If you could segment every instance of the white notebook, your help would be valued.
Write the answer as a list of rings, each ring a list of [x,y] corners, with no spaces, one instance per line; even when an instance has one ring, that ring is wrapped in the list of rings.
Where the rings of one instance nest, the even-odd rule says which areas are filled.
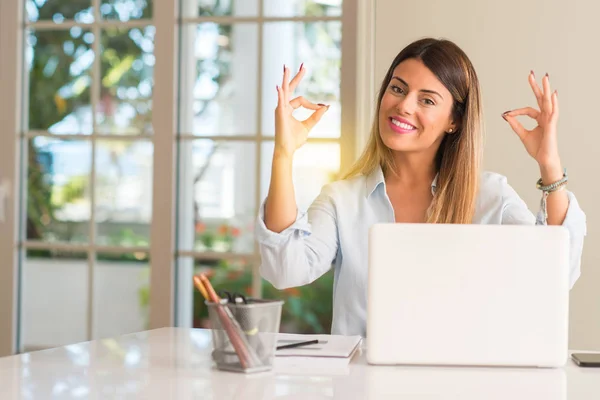
[[[319,367],[347,366],[358,348],[362,338],[358,336],[326,335],[313,335],[285,334],[279,334],[277,346],[317,339],[320,343],[294,348],[276,350],[275,366]]]

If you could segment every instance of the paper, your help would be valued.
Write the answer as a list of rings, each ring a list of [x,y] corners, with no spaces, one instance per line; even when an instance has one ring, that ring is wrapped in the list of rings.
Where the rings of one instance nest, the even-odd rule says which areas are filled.
[[[317,339],[320,343],[295,348],[276,350],[275,366],[290,365],[300,367],[327,367],[344,366],[348,364],[359,346],[362,338],[358,336],[326,335],[309,335],[287,334],[279,334],[277,345],[281,345]]]

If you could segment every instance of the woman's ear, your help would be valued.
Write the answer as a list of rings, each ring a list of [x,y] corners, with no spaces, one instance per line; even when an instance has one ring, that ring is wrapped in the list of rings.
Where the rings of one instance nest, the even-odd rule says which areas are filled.
[[[459,124],[454,121],[452,121],[448,128],[447,130],[446,128],[446,133],[453,134],[451,133],[456,133],[459,128]]]

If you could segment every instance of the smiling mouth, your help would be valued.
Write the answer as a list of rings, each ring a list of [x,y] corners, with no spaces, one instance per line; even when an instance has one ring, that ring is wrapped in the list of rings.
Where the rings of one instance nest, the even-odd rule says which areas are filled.
[[[417,128],[409,124],[401,122],[393,118],[389,118],[389,124],[391,128],[394,132],[403,134],[416,132]]]

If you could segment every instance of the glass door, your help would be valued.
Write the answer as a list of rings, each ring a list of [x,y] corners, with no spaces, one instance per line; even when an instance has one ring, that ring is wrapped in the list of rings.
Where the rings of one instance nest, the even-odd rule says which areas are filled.
[[[17,130],[22,155],[16,163],[20,178],[21,223],[18,240],[20,255],[19,351],[29,351],[143,330],[149,328],[150,241],[152,218],[154,139],[152,98],[154,85],[155,43],[156,28],[153,21],[153,5],[151,0],[130,1],[124,0],[28,0],[19,3],[23,8],[21,91],[22,95],[21,128]]]

